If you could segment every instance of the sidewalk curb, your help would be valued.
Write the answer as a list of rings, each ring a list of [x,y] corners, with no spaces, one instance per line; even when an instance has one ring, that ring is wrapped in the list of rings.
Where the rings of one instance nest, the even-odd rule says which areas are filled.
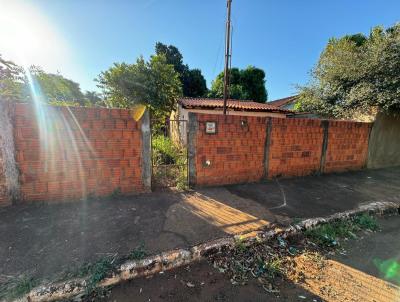
[[[97,285],[100,287],[105,287],[117,284],[124,281],[157,273],[163,271],[179,267],[204,258],[208,255],[212,254],[224,247],[234,246],[235,242],[238,238],[251,242],[255,240],[268,241],[278,236],[285,238],[322,224],[337,220],[348,219],[358,214],[367,213],[377,215],[400,214],[400,198],[392,198],[391,200],[383,201],[378,201],[367,204],[361,205],[356,209],[334,214],[330,216],[314,218],[304,220],[297,224],[283,229],[279,228],[265,231],[257,231],[246,234],[223,238],[196,245],[189,249],[177,249],[165,252],[137,261],[128,261],[122,264],[111,277],[106,278]],[[62,299],[70,299],[84,294],[86,283],[84,279],[73,279],[64,282],[41,286],[34,289],[22,299],[16,301],[40,302],[55,301]]]

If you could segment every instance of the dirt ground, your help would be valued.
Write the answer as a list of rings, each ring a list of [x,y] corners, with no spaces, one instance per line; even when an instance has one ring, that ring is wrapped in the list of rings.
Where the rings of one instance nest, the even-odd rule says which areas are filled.
[[[358,234],[357,238],[345,242],[340,250],[334,254],[328,255],[328,259],[321,263],[312,259],[307,259],[301,255],[297,261],[298,269],[304,273],[304,279],[298,283],[286,280],[278,286],[280,293],[268,293],[254,278],[246,285],[232,285],[229,279],[205,261],[189,266],[147,278],[136,279],[113,288],[110,295],[104,301],[122,302],[135,301],[275,301],[383,301],[387,302],[400,301],[400,288],[395,285],[400,285],[400,220],[399,216],[378,219],[381,230],[375,233],[366,232]],[[388,262],[392,262],[392,268],[382,265]],[[393,270],[393,263],[397,263],[397,268]]]
[[[151,278],[134,280],[128,283],[123,284],[113,289],[111,295],[102,301],[128,302],[129,301],[141,302],[154,301],[172,302],[201,301],[274,301],[305,301],[298,296],[313,297],[317,301],[321,301],[318,297],[309,293],[305,290],[291,283],[286,283],[282,285],[281,295],[277,296],[266,292],[256,280],[251,280],[246,286],[232,285],[229,279],[224,274],[220,273],[206,262],[200,262],[200,263],[187,267],[157,275]]]

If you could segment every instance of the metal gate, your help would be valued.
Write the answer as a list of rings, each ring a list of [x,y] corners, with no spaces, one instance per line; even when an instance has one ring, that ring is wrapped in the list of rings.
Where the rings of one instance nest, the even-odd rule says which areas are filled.
[[[188,161],[187,142],[188,138],[187,127],[187,120],[175,119],[168,119],[163,121],[157,120],[152,120],[151,124],[152,132],[152,186],[153,190],[168,188],[175,188],[183,190],[188,188]]]

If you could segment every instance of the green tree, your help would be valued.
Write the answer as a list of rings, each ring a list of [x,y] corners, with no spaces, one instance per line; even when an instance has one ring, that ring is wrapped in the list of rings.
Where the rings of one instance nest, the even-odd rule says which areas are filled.
[[[29,78],[36,87],[41,101],[52,104],[61,105],[84,105],[86,100],[80,89],[79,84],[71,80],[65,78],[59,74],[53,74],[44,72],[39,66],[31,66],[29,69]],[[0,97],[4,100],[16,102],[28,102],[32,101],[31,87],[25,70],[11,61],[4,60],[0,54]]]
[[[208,90],[207,89],[206,81],[204,77],[199,69],[188,69],[184,74],[182,78],[182,82],[183,92],[184,96],[189,97],[201,97],[206,95]]]
[[[208,90],[207,89],[206,81],[204,77],[199,69],[190,69],[188,65],[183,63],[183,57],[178,48],[172,45],[167,45],[157,41],[155,48],[156,55],[165,55],[167,63],[173,65],[175,70],[179,74],[179,78],[182,84],[182,91],[184,96],[189,97],[201,97],[206,95]]]
[[[173,65],[176,72],[178,72],[180,76],[189,68],[186,67],[188,66],[183,64],[183,57],[178,48],[172,45],[167,45],[160,42],[157,42],[155,46],[155,51],[156,55],[164,55],[167,63]]]
[[[257,68],[253,66],[250,66],[245,69],[231,68],[230,71],[230,75],[229,98],[234,99],[251,100],[262,103],[266,103],[268,95],[265,86],[265,72],[261,69]],[[211,97],[223,98],[224,77],[224,72],[221,72],[212,83],[209,95]]]
[[[105,104],[99,93],[94,91],[86,91],[84,95],[86,100],[86,103],[91,106],[104,106]]]
[[[80,88],[79,84],[73,81],[66,78],[59,74],[45,73],[41,68],[33,65],[30,69],[31,76],[33,80],[40,87],[41,97],[47,102],[51,104],[60,105],[80,105],[82,106],[86,104],[86,99]]]
[[[162,55],[154,55],[147,63],[142,56],[134,64],[120,63],[116,63],[106,71],[101,72],[97,80],[99,82],[98,87],[102,88],[105,99],[105,103],[110,107],[130,108],[135,105],[142,104],[150,108],[154,117],[159,117],[168,116],[174,107],[182,91],[178,73],[174,69],[173,65],[167,63],[166,57]]]
[[[0,98],[5,101],[19,102],[23,101],[23,88],[25,84],[22,69],[13,62],[12,61],[8,61],[2,58],[0,53]]]
[[[319,112],[324,117],[348,118],[360,113],[366,114],[375,108],[387,113],[399,112],[400,106],[400,23],[385,30],[381,27],[373,28],[368,37],[361,34],[343,36],[341,39],[331,38],[322,53],[317,64],[312,71],[310,84],[299,88],[299,110]]]

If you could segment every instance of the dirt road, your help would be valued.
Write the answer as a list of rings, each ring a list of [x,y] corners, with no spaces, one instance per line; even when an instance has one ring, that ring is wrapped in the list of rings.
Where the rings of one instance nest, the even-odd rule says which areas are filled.
[[[400,301],[399,288],[395,285],[400,285],[400,216],[394,216],[387,218],[380,218],[379,223],[381,230],[375,233],[364,232],[357,235],[357,238],[345,242],[341,251],[328,256],[323,265],[319,266],[313,261],[305,260],[299,257],[298,268],[304,272],[304,279],[297,284],[287,280],[278,285],[280,293],[268,293],[255,278],[246,285],[232,285],[229,279],[223,274],[206,262],[199,263],[148,278],[137,279],[113,288],[110,294],[104,301],[126,302],[131,301],[389,301]]]

